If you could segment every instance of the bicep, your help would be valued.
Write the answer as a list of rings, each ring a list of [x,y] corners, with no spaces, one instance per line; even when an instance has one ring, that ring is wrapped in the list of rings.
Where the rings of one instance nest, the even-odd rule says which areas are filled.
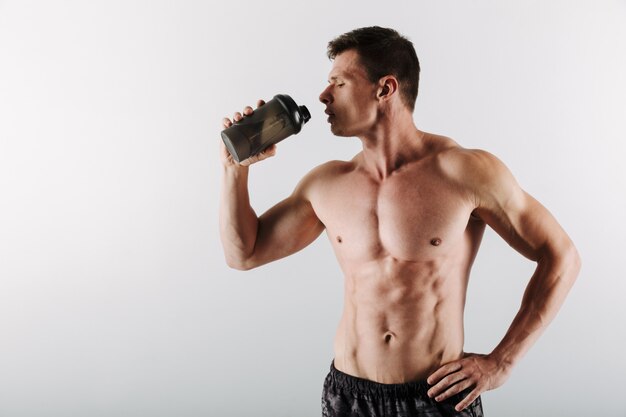
[[[565,233],[551,213],[538,201],[522,189],[506,166],[495,157],[483,152],[479,157],[480,161],[476,168],[483,173],[476,177],[473,186],[475,193],[477,206],[475,212],[491,227],[512,247],[531,260],[538,260],[546,250],[551,251],[569,238]]]
[[[296,190],[292,195],[275,205],[259,217],[257,235],[254,250],[249,261],[253,266],[259,266],[295,253],[312,243],[324,230],[324,226],[316,215],[311,203]]]
[[[495,200],[492,204],[484,204],[476,209],[477,214],[513,248],[526,257],[532,260],[538,260],[542,251],[549,249],[552,241],[558,239],[564,232],[550,212],[540,203],[530,195],[518,187],[517,189],[511,191],[509,198],[502,204]]]
[[[497,233],[512,247],[520,253],[530,259],[537,260],[541,255],[541,251],[549,245],[552,240],[564,234],[558,223],[546,208],[521,188],[507,167],[496,156],[484,151],[475,150],[464,152],[462,162],[463,181],[473,197],[474,207],[474,212]]]

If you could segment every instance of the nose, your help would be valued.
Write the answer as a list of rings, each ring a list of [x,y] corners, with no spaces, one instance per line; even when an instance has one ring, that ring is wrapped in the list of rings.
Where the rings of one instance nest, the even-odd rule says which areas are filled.
[[[325,88],[322,92],[319,97],[319,100],[323,103],[327,105],[331,103],[332,103],[333,99],[332,96],[329,91],[331,86],[330,84],[329,86]]]

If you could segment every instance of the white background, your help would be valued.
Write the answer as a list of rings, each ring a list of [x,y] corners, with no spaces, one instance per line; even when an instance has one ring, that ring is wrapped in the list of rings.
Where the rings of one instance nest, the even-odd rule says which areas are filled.
[[[487,149],[505,161],[524,188],[548,207],[575,241],[583,258],[583,272],[556,320],[500,389],[483,395],[487,416],[626,416],[623,392],[626,367],[625,303],[626,193],[626,1],[324,1],[265,1],[220,2],[158,1],[0,1],[0,416],[318,416],[322,382],[332,358],[332,340],[341,310],[342,277],[325,234],[297,255],[246,273],[226,268],[218,235],[218,194],[221,172],[217,155],[221,117],[283,92],[309,107],[313,117],[300,134],[281,143],[276,157],[251,168],[250,186],[253,205],[259,214],[289,194],[303,174],[328,159],[348,159],[361,148],[358,140],[331,136],[317,97],[326,84],[330,63],[324,54],[328,40],[359,26],[378,25],[395,28],[413,40],[423,69],[414,120],[421,129],[450,136],[466,147]],[[488,230],[472,275],[466,311],[466,351],[489,352],[503,335],[519,305],[524,286],[534,267]]]

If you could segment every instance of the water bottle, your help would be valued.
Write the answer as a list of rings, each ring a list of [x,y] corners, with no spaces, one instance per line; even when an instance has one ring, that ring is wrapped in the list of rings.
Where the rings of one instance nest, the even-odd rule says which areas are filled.
[[[277,143],[293,134],[297,134],[311,117],[308,109],[304,106],[298,106],[290,96],[283,94],[278,94],[262,106],[254,110],[253,114],[242,119],[221,132],[221,137],[234,160],[238,162],[258,154],[273,144]]]

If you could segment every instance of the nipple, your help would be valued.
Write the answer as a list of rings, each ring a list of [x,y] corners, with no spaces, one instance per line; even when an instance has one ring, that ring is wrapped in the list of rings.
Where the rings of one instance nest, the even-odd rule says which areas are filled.
[[[436,237],[432,239],[431,238],[430,244],[434,246],[439,246],[442,242],[442,240],[440,238]]]

